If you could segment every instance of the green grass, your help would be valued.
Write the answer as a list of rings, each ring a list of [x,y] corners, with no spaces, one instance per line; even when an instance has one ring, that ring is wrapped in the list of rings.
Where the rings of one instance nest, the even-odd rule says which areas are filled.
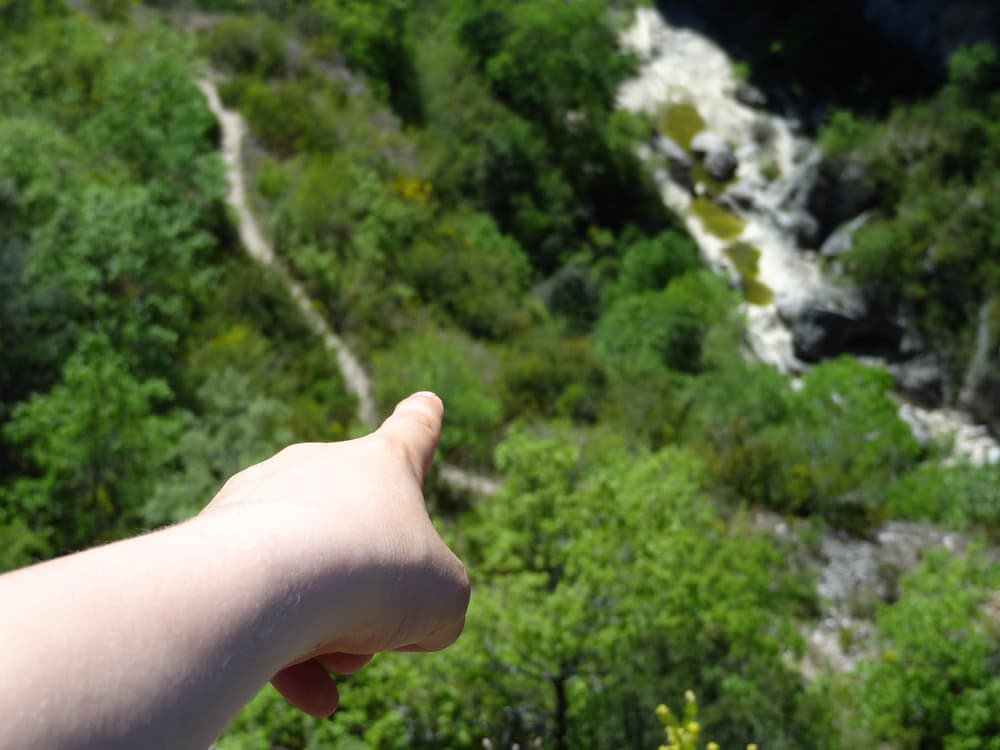
[[[672,104],[665,109],[660,120],[660,131],[670,138],[685,150],[690,152],[691,141],[695,134],[704,129],[706,124],[697,109],[692,104]]]
[[[691,204],[691,210],[709,232],[723,240],[736,239],[743,231],[745,227],[745,221],[729,211],[719,206],[712,201],[702,197],[696,197]]]
[[[773,301],[773,292],[764,284],[758,280],[760,249],[746,242],[737,242],[728,246],[724,252],[733,263],[741,277],[743,295],[745,300],[749,303],[757,305],[767,305]]]

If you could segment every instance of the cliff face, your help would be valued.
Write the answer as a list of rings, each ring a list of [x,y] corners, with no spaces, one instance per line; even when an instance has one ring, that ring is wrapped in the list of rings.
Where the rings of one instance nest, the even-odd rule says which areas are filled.
[[[980,310],[973,356],[967,369],[963,386],[959,399],[960,405],[971,413],[973,417],[987,424],[994,434],[1000,434],[1000,300],[994,299],[984,303]]]

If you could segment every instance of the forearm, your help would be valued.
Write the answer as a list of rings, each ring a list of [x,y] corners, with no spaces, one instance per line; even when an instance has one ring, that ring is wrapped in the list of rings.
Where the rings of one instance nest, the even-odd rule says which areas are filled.
[[[463,565],[439,537],[428,516],[421,491],[422,478],[434,455],[444,406],[434,394],[416,394],[403,402],[375,434],[343,443],[294,445],[234,476],[196,519],[169,529],[39,565],[0,578],[0,748],[205,748],[268,679],[291,701],[312,715],[325,715],[337,708],[339,696],[325,669],[347,674],[361,667],[373,653],[389,650],[438,650],[451,644],[461,633],[471,588]]]
[[[0,577],[0,668],[5,676],[0,685],[0,748],[140,747],[206,748],[226,724],[289,658],[285,621],[294,614],[294,582],[274,570],[273,529],[264,515],[241,511],[206,515],[166,530],[89,551]]]

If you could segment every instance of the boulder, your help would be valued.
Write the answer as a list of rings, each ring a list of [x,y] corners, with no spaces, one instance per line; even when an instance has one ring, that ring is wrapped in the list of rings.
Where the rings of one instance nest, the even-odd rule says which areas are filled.
[[[852,219],[838,226],[823,243],[820,249],[820,254],[827,258],[838,258],[852,248],[854,233],[863,226],[875,215],[876,211],[865,211]]]
[[[691,176],[692,159],[688,153],[672,139],[665,135],[660,134],[653,140],[654,149],[665,158],[667,169],[673,181],[681,185],[690,191],[693,187]]]
[[[922,406],[930,408],[939,406],[942,402],[944,394],[945,371],[940,361],[934,354],[927,353],[910,359],[890,364],[888,369],[897,388],[912,401]]]
[[[816,305],[805,308],[796,318],[792,326],[793,345],[796,356],[809,363],[844,354],[851,354],[890,358],[898,351],[903,332],[901,327],[886,316],[866,310],[858,311],[836,310]]]
[[[734,90],[734,96],[738,101],[747,106],[759,108],[767,105],[767,98],[764,92],[760,88],[747,83],[742,83]]]
[[[725,139],[718,135],[707,131],[703,131],[696,134],[691,140],[691,150],[703,163],[708,174],[717,180],[725,182],[731,179],[735,174],[738,164],[737,159],[731,147]]]
[[[874,207],[876,199],[875,187],[861,164],[851,159],[824,159],[817,167],[815,175],[805,195],[805,208],[818,222],[817,243],[822,243],[843,223]]]
[[[748,212],[757,209],[757,197],[763,188],[758,181],[742,179],[728,186],[724,192],[717,197],[717,202],[724,207],[739,212]]]
[[[963,385],[959,397],[959,404],[968,411],[976,420],[986,424],[995,435],[1000,435],[1000,298],[995,298],[983,304],[980,308],[973,354],[965,373]]]
[[[815,217],[805,211],[791,211],[784,216],[782,223],[784,227],[795,239],[799,247],[815,248],[817,238],[819,234],[819,224]]]

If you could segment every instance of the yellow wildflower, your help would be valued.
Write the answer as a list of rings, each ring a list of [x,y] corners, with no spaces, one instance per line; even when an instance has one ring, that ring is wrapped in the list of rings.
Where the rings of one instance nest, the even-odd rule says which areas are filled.
[[[715,742],[709,742],[706,747],[706,750],[720,750],[720,746]]]
[[[656,707],[655,712],[658,717],[662,717],[667,715],[668,711],[667,707],[663,704],[661,704]]]
[[[696,699],[695,695],[693,691],[689,689],[689,690],[685,691],[684,695],[685,699],[688,703],[694,703]]]
[[[691,721],[687,726],[687,730],[690,734],[695,735],[700,731],[700,723]]]

